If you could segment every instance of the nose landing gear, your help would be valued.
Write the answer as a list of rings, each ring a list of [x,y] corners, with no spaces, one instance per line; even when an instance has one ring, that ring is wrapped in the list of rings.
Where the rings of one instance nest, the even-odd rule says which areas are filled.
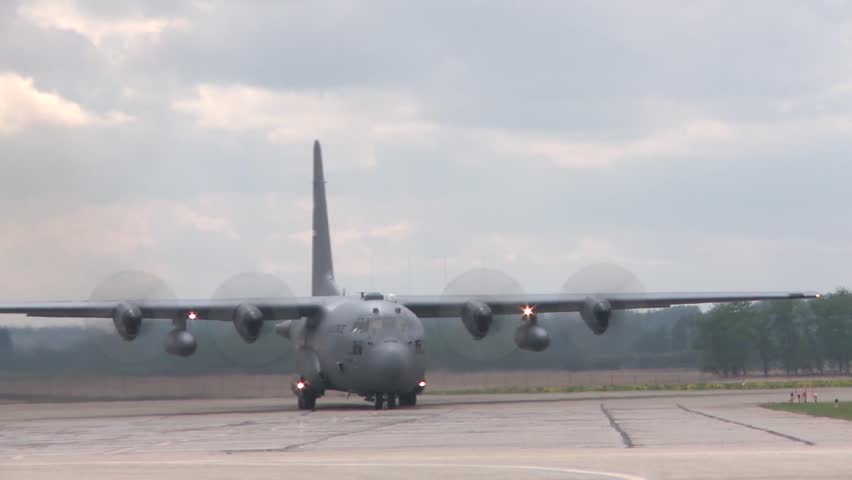
[[[298,409],[303,410],[314,410],[316,406],[316,400],[321,394],[319,394],[313,390],[305,379],[300,377],[298,381],[292,385],[292,392],[296,395],[298,402]]]
[[[316,396],[310,391],[302,391],[298,396],[298,408],[301,410],[314,410],[316,406]]]

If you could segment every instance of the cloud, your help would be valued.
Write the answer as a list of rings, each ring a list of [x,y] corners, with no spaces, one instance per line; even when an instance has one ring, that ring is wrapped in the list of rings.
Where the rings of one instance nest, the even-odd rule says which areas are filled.
[[[605,262],[636,266],[654,266],[668,263],[668,261],[657,257],[643,256],[635,251],[638,247],[635,243],[616,238],[603,231],[593,231],[568,240],[545,238],[535,234],[504,231],[489,234],[468,243],[461,258],[472,260],[483,258],[496,259],[503,264],[510,265],[522,264],[526,266],[579,265],[598,262]],[[638,232],[631,232],[631,236],[638,237]]]
[[[403,222],[375,227],[370,230],[368,235],[370,238],[385,239],[390,239],[392,240],[404,238],[414,232],[414,225],[410,222]]]
[[[41,123],[54,124],[75,127],[95,125],[114,125],[125,124],[134,118],[122,112],[109,112],[105,114],[98,114],[88,111],[78,104],[63,98],[56,93],[40,91],[35,87],[33,79],[21,76],[14,73],[1,73],[0,78],[0,134],[11,134]]]
[[[666,162],[674,160],[686,160],[690,162],[732,160],[746,161],[762,155],[783,153],[792,149],[807,149],[838,141],[852,133],[852,119],[847,115],[827,112],[803,117],[781,118],[762,121],[727,121],[706,119],[674,121],[674,125],[665,126],[637,138],[628,140],[590,141],[561,139],[569,134],[551,134],[522,133],[502,130],[483,130],[470,135],[482,143],[491,146],[495,153],[520,158],[532,158],[545,160],[556,166],[575,169],[591,169],[610,168],[630,163]]]
[[[482,134],[498,153],[519,156],[543,158],[563,167],[593,168],[610,167],[617,163],[640,159],[657,159],[693,153],[714,144],[730,140],[735,134],[734,128],[722,122],[709,120],[694,120],[676,127],[661,130],[635,140],[623,142],[594,142],[561,140],[558,135],[522,134],[504,131],[487,131]]]
[[[330,138],[348,145],[350,151],[355,150],[355,155],[346,155],[364,166],[375,166],[375,142],[392,140],[402,142],[423,137],[435,132],[438,128],[422,119],[418,103],[409,96],[387,92],[353,89],[342,89],[330,91],[282,91],[247,85],[222,85],[204,84],[196,87],[191,95],[176,100],[171,104],[174,110],[192,116],[200,128],[236,132],[259,132],[270,142],[280,144],[307,144],[315,138]]]
[[[824,253],[827,245],[849,243],[851,229],[836,214],[848,201],[852,97],[848,64],[849,6],[719,5],[685,8],[669,2],[607,5],[569,3],[553,8],[450,2],[411,7],[272,2],[37,1],[0,3],[0,72],[5,72],[0,102],[0,158],[6,159],[0,184],[4,221],[1,232],[16,245],[5,252],[2,294],[73,297],[93,272],[110,272],[116,262],[165,271],[189,295],[205,295],[231,273],[259,268],[282,275],[300,292],[309,289],[310,142],[323,140],[331,200],[336,265],[341,284],[360,289],[373,282],[394,290],[409,283],[424,294],[442,289],[446,256],[450,275],[475,264],[513,270],[530,290],[552,290],[585,262],[610,261],[639,269],[660,288],[757,289],[811,282],[830,287],[848,282],[851,257],[843,252]],[[778,245],[756,265],[746,261],[764,241]],[[33,213],[21,204],[51,197],[52,207]],[[715,240],[739,236],[754,238],[756,243]],[[106,126],[127,123],[119,132]],[[786,242],[800,238],[808,247]]]
[[[367,228],[350,226],[334,230],[332,237],[333,246],[338,247],[343,247],[347,244],[355,242],[379,240],[400,240],[405,238],[414,232],[415,228],[413,223],[405,221],[389,224],[383,224]],[[292,241],[308,246],[310,246],[312,241],[312,231],[300,231],[288,234],[287,238]]]
[[[234,229],[229,220],[223,217],[219,216],[201,213],[185,205],[177,205],[171,209],[171,213],[179,225],[188,225],[200,232],[219,234],[224,236],[232,240],[239,240],[240,236]]]
[[[163,241],[177,234],[191,232],[198,234],[215,234],[229,240],[238,240],[239,236],[228,218],[214,212],[182,202],[151,200],[136,203],[112,205],[89,204],[58,215],[50,216],[30,224],[21,224],[21,218],[12,218],[0,223],[0,228],[4,233],[0,242],[0,252],[6,253],[14,249],[26,248],[36,242],[43,245],[56,244],[78,255],[82,254],[103,257],[121,257],[141,250],[162,247]],[[32,206],[21,205],[21,208],[34,212],[47,212],[48,205]]]
[[[441,125],[440,121],[427,115],[423,100],[416,96],[360,89],[337,89],[318,92],[310,91],[278,90],[246,85],[221,85],[203,84],[195,88],[192,95],[182,97],[171,103],[174,110],[192,116],[199,128],[237,133],[259,133],[272,144],[306,144],[316,138],[328,138],[345,146],[347,160],[369,167],[376,166],[376,147],[392,144],[428,148],[455,148],[464,163],[490,165],[500,158],[540,160],[560,167],[575,169],[604,169],[635,162],[655,162],[685,159],[696,161],[700,159],[741,158],[757,153],[767,153],[795,146],[802,147],[847,134],[852,122],[842,115],[824,113],[814,116],[755,120],[717,119],[700,116],[700,105],[690,105],[657,98],[642,100],[644,115],[653,121],[641,134],[625,139],[594,139],[573,130],[551,130],[545,131]]]
[[[103,47],[115,42],[127,43],[140,40],[157,42],[166,29],[186,29],[189,25],[188,19],[180,18],[148,17],[138,13],[118,18],[111,18],[84,11],[74,0],[35,0],[22,4],[18,9],[18,14],[43,29],[56,29],[74,32],[86,38],[97,47]]]
[[[193,95],[176,100],[173,104],[174,109],[194,117],[199,128],[241,132],[254,131],[263,133],[268,141],[276,143],[306,143],[315,138],[343,138],[351,146],[371,153],[367,166],[374,166],[374,149],[377,142],[408,142],[421,143],[425,141],[482,145],[496,154],[538,158],[547,160],[563,167],[599,168],[638,158],[659,158],[692,152],[705,145],[729,139],[734,135],[730,126],[720,121],[694,120],[679,126],[662,130],[636,140],[620,143],[602,142],[598,143],[562,140],[558,133],[526,133],[509,130],[460,127],[447,128],[424,116],[420,101],[412,96],[363,90],[335,90],[319,92],[283,91],[244,85],[205,85],[197,86]]]

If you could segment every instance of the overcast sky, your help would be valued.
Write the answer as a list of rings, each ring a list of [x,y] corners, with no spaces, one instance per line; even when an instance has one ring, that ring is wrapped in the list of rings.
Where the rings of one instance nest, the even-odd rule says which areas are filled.
[[[228,277],[245,272],[266,272],[282,278],[296,294],[309,294],[310,164],[312,141],[320,138],[324,148],[338,281],[347,288],[437,294],[454,275],[482,266],[507,272],[529,291],[557,291],[576,270],[596,261],[617,264],[635,273],[647,290],[725,290],[826,289],[852,284],[852,222],[848,213],[852,173],[852,4],[838,1],[660,2],[337,1],[325,2],[40,0],[0,2],[0,299],[86,299],[105,276],[132,268],[161,276],[178,297],[207,297]]]

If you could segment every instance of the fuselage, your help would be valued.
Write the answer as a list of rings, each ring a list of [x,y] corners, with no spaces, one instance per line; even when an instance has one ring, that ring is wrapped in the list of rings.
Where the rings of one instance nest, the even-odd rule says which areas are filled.
[[[420,318],[402,305],[384,299],[381,295],[371,294],[363,298],[341,297],[337,300],[330,300],[320,317],[295,321],[291,334],[299,374],[314,390],[320,393],[326,389],[344,391],[366,396],[377,394],[404,394],[416,391],[425,374],[425,347],[424,331]]]

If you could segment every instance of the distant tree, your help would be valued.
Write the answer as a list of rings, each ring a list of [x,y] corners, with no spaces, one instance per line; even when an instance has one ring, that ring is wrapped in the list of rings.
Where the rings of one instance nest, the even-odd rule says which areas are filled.
[[[697,308],[690,312],[685,312],[684,316],[677,320],[671,330],[671,338],[672,350],[680,352],[694,350],[693,340],[696,334],[698,320],[701,316],[701,312]]]
[[[778,342],[774,330],[775,322],[775,318],[772,312],[772,308],[769,303],[756,304],[754,310],[754,314],[749,320],[751,342],[754,347],[760,363],[764,376],[768,376],[770,371],[778,356]]]
[[[826,362],[839,372],[850,373],[850,350],[852,350],[852,294],[849,290],[839,289],[834,292],[811,302],[811,308],[815,317],[815,335]]]
[[[705,370],[712,371],[726,376],[744,374],[746,370],[748,354],[752,336],[749,324],[755,313],[754,308],[749,302],[716,305],[699,320],[695,346],[701,353],[702,365]]]
[[[11,357],[13,348],[10,332],[5,328],[0,327],[0,359],[5,359]]]
[[[788,375],[796,374],[805,369],[809,369],[814,363],[815,352],[811,349],[809,322],[808,317],[802,314],[801,303],[794,301],[765,302],[761,306],[762,314],[771,321],[772,334],[776,351],[777,360]]]

